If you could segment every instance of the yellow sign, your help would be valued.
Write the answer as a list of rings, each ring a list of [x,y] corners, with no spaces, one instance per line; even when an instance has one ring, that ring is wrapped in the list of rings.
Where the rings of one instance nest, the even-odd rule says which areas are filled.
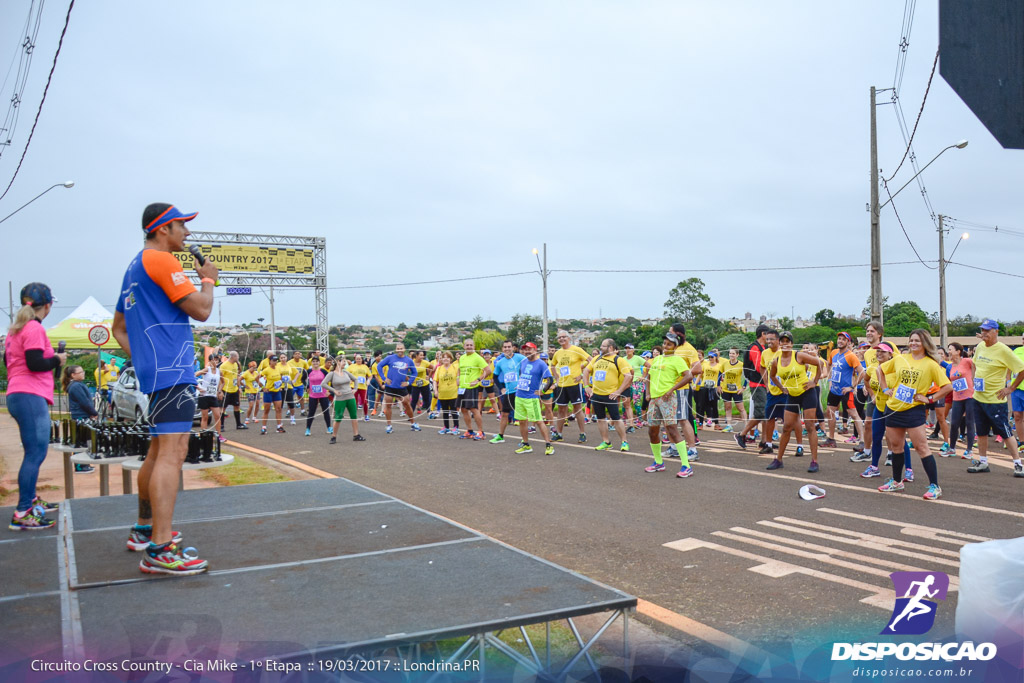
[[[240,245],[200,245],[201,253],[210,260],[223,272],[306,274],[313,275],[313,249],[302,249]],[[186,270],[194,268],[194,258],[189,252],[175,252],[175,256]]]

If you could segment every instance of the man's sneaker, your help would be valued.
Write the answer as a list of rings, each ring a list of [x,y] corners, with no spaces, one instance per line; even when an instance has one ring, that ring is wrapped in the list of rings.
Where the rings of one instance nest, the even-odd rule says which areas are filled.
[[[942,457],[956,457],[957,455],[955,447],[952,447],[938,453]]]
[[[817,473],[819,470],[819,466],[817,462],[818,461],[812,461],[809,466],[807,471],[810,473]]]
[[[635,427],[631,425],[625,429],[626,433],[633,433],[636,431]]]
[[[480,431],[475,433],[470,432],[472,440],[481,441],[485,438],[484,432]]]
[[[781,460],[773,459],[770,464],[765,468],[768,470],[774,470],[783,468],[783,464]]]
[[[735,434],[734,437],[736,442],[741,449],[746,449],[746,441],[741,434]]]
[[[645,472],[652,473],[660,472],[666,469],[664,463],[659,463],[655,462],[645,468]]]
[[[832,448],[837,447],[837,444],[835,440],[831,438],[826,438],[822,446]]]
[[[816,433],[819,439],[823,439],[827,436],[824,430],[820,428],[818,428]]]
[[[679,472],[677,472],[676,477],[679,478],[687,478],[694,475],[694,471],[690,466],[686,466],[681,468]]]
[[[612,448],[611,442],[606,441],[602,441],[599,445],[595,447],[595,451],[602,451],[607,450]]]
[[[248,426],[245,425],[247,424],[242,424],[237,426],[236,425],[236,430],[248,430]]]
[[[563,438],[561,434],[553,431],[551,434],[551,441],[554,442],[563,441]]]
[[[902,481],[897,483],[894,478],[890,478],[887,482],[877,489],[881,492],[893,492],[904,491],[905,487]]]
[[[797,446],[795,453],[795,457],[802,457],[804,454],[804,450],[802,446]]]
[[[276,428],[276,432],[279,433],[286,433],[284,428],[283,426],[279,426]]]
[[[308,427],[304,432],[304,436],[308,437],[311,436],[311,431]]]
[[[620,452],[630,452],[630,446],[628,442],[624,441],[623,441],[620,446]]]
[[[421,426],[415,423],[413,423],[410,428],[411,428],[411,431],[417,432],[422,431],[422,430]]]
[[[727,426],[723,427],[721,431],[724,433],[732,433],[734,428],[730,425],[725,425]]]
[[[471,439],[473,435],[472,431],[466,430],[459,433],[457,429],[452,433],[458,434],[460,439]]]
[[[514,453],[521,454],[532,453],[533,451],[532,447],[529,443],[521,442],[520,443],[519,447],[515,449]]]
[[[698,452],[696,448],[689,448],[687,452],[688,458],[691,461],[699,461],[700,457]]]
[[[152,525],[143,526],[133,525],[129,532],[129,536],[126,549],[137,552],[144,550],[149,547],[152,537]],[[182,539],[182,533],[172,530],[172,543],[180,543]]]
[[[967,468],[967,473],[987,473],[991,471],[986,461],[985,464],[979,460],[972,460],[972,464]]]
[[[305,409],[302,409],[300,412],[302,416],[306,416],[307,414]]]
[[[672,458],[679,458],[678,452],[675,446],[671,444],[665,451],[665,457]]]
[[[49,512],[54,511],[59,509],[59,505],[56,503],[48,502],[37,496],[33,499],[32,506],[35,507],[43,508],[44,512]]]
[[[140,562],[140,569],[143,573],[156,574],[168,574],[182,576],[192,575],[202,573],[208,569],[208,562],[192,555],[186,555],[174,542],[158,546],[148,546]]]
[[[578,443],[585,443],[587,439],[586,434],[581,432],[579,435],[578,439]]]
[[[772,441],[778,441],[779,437],[779,433],[778,430],[774,430],[772,436]]]
[[[885,467],[889,467],[892,466],[892,452],[888,452],[884,464]]]
[[[1018,463],[1014,463],[1014,469],[1013,476],[1019,478],[1024,478],[1024,464]]]
[[[877,466],[873,466],[869,465],[866,469],[860,476],[863,478],[871,478],[880,476],[880,470]]]
[[[387,425],[385,430],[386,434],[390,434],[393,433],[393,425]]]
[[[489,439],[489,443],[493,443],[495,444],[500,443],[504,443],[505,440],[502,434],[496,434],[490,441]]]
[[[363,442],[367,440],[361,435],[357,434],[353,436],[353,441],[356,442]]]
[[[74,469],[74,473],[89,473],[94,472],[96,468],[90,464],[80,464],[76,463]]]
[[[548,443],[545,446],[544,454],[550,456],[550,455],[554,455],[554,449],[552,444]]]
[[[9,525],[9,529],[14,531],[23,530],[39,530],[53,527],[57,521],[45,518],[45,512],[40,506],[35,506],[29,510],[26,514],[20,517],[16,514],[12,515],[12,519]]]
[[[913,469],[906,466],[903,480],[908,483],[914,481],[914,476]]]
[[[296,424],[296,420],[294,416],[290,418],[290,425],[294,425]]]
[[[942,492],[940,487],[936,484],[930,484],[927,490],[923,496],[924,500],[936,500],[942,496]]]
[[[265,435],[267,434],[267,430],[266,426],[262,426],[260,429],[260,433],[261,435]]]
[[[853,456],[849,457],[851,462],[865,462],[871,460],[871,455],[864,450],[855,452]]]
[[[947,443],[943,443],[940,449],[940,454],[944,454],[948,453],[951,449],[949,444]]]
[[[337,440],[336,435],[332,435],[330,440],[329,443],[330,444],[336,444],[337,442]]]
[[[766,443],[759,448],[758,455],[768,454],[772,454],[773,450],[772,445]]]

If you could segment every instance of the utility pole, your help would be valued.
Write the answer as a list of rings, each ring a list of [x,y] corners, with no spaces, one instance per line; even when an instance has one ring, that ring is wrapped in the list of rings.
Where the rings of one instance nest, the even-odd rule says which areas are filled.
[[[547,277],[548,276],[547,263],[547,252],[546,243],[543,243],[543,250],[542,278],[543,282],[543,348],[546,353],[549,342],[548,317]]]
[[[14,314],[13,301],[13,285],[12,281],[9,281],[9,309],[10,325],[14,326],[13,325]]]
[[[880,235],[880,212],[878,192],[879,179],[878,174],[877,148],[876,105],[876,90],[873,85],[870,89],[870,183],[871,259],[870,292],[871,300],[871,322],[882,323],[883,305],[881,274]]]
[[[218,302],[218,325],[219,327],[223,327],[222,318],[222,303],[219,299]]]
[[[942,349],[946,350],[947,344],[947,323],[946,300],[945,274],[946,262],[944,254],[944,216],[939,213],[938,218],[939,254],[939,303],[940,325],[940,337]]]
[[[269,299],[270,303],[271,340],[271,351],[276,354],[276,332],[274,306],[274,290],[273,285],[269,285],[270,293]]]

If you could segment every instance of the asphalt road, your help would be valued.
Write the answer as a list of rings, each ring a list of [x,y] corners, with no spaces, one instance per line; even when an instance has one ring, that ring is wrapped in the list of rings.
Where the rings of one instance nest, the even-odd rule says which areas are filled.
[[[883,479],[861,479],[864,464],[849,462],[850,446],[821,450],[819,474],[805,472],[810,459],[787,456],[783,470],[766,472],[767,456],[757,456],[755,447],[742,452],[729,435],[703,430],[695,477],[677,479],[678,461],[670,459],[667,471],[649,475],[643,468],[652,460],[645,433],[630,434],[632,453],[593,450],[599,441],[596,425],[587,425],[588,444],[557,443],[555,456],[545,456],[536,441],[533,454],[515,455],[519,430],[509,427],[504,445],[437,435],[441,421],[421,419],[424,431],[417,433],[396,419],[394,434],[385,434],[383,421],[358,422],[366,443],[353,443],[348,420],[339,426],[339,443],[330,446],[319,415],[311,437],[303,437],[303,424],[286,426],[287,434],[226,430],[225,437],[350,479],[442,515],[747,642],[777,650],[786,644],[875,638],[888,621],[894,595],[888,573],[906,570],[945,571],[953,587],[959,579],[959,548],[965,543],[1024,535],[1024,480],[1013,478],[1007,451],[1000,449],[992,456],[992,474],[967,474],[964,459],[937,458],[944,498],[925,502],[926,477],[915,454],[917,480],[904,493],[882,494],[875,489]],[[951,633],[958,593],[953,590],[938,612],[934,634]],[[800,486],[811,482],[827,490],[826,498],[808,502],[797,497]],[[574,442],[578,429],[569,425],[564,432]],[[494,415],[485,417],[485,428],[496,429]],[[694,633],[679,638],[700,644]]]

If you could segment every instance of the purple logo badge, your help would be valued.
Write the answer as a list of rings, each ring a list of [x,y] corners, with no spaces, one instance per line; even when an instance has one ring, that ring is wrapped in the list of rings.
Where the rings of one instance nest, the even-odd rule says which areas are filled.
[[[896,600],[892,616],[881,634],[919,635],[927,632],[932,628],[937,610],[937,600],[945,601],[949,585],[949,576],[941,572],[894,572],[889,575],[895,587]]]

